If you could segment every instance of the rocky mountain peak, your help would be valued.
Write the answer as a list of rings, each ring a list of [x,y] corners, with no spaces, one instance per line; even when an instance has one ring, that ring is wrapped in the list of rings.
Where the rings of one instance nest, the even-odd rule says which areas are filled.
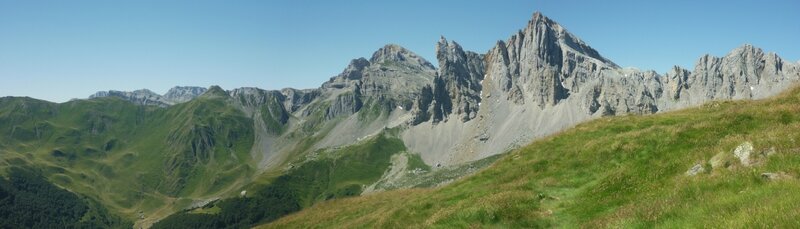
[[[418,107],[415,122],[425,121],[430,116],[434,122],[445,121],[449,114],[454,113],[460,116],[461,121],[466,122],[476,117],[479,108],[481,87],[480,82],[483,80],[485,71],[483,55],[468,51],[464,51],[460,45],[454,41],[448,41],[442,36],[437,44],[436,48],[437,58],[440,66],[437,78],[433,81],[432,90],[430,94],[431,98],[420,98],[417,102]],[[428,112],[424,115],[420,112]],[[421,94],[425,96],[426,92]]]
[[[598,51],[597,51],[588,45],[579,38],[566,30],[563,26],[537,11],[529,22],[527,28],[521,33],[532,38],[536,41],[537,48],[542,49],[548,49],[548,46],[552,46],[557,45],[561,48],[579,54],[596,59],[613,66],[617,66],[613,62],[601,56]]]
[[[597,78],[603,70],[620,69],[617,65],[601,56],[597,51],[569,32],[558,23],[544,16],[540,12],[536,12],[525,28],[513,35],[505,42],[498,42],[494,49],[490,51],[486,59],[487,78],[491,79],[506,95],[506,99],[516,104],[521,105],[530,101],[542,109],[549,105],[554,105],[567,98],[572,93],[578,92],[585,82],[592,78]]]
[[[166,107],[174,103],[166,99],[162,96],[150,90],[146,89],[140,89],[131,92],[129,91],[118,91],[114,90],[104,91],[100,91],[94,94],[89,96],[89,99],[97,98],[102,97],[115,97],[132,102],[133,103],[143,105],[150,105],[162,107]]]
[[[163,95],[164,98],[175,103],[181,103],[189,101],[199,96],[208,90],[202,87],[190,86],[177,86],[169,89],[167,93]]]
[[[742,61],[749,62],[756,62],[760,61],[764,58],[765,54],[763,50],[750,44],[745,44],[741,46],[734,49],[730,52],[723,58],[727,61],[733,61],[738,62]]]
[[[339,75],[333,77],[322,85],[320,92],[333,97],[330,108],[326,112],[325,117],[330,119],[335,117],[352,114],[359,111],[362,106],[368,105],[372,107],[378,107],[382,110],[389,111],[398,107],[410,109],[413,100],[425,85],[431,84],[436,73],[435,67],[428,61],[414,53],[398,45],[390,44],[377,50],[369,60],[362,58],[353,59]]]
[[[340,75],[342,77],[348,80],[355,80],[359,79],[363,76],[363,72],[365,68],[369,67],[370,63],[369,61],[362,57],[362,58],[353,59],[343,71]]]
[[[187,86],[177,86],[172,88],[164,95],[160,95],[148,89],[140,89],[133,91],[119,91],[113,90],[105,91],[101,91],[89,96],[89,99],[101,97],[115,97],[123,99],[139,105],[152,105],[162,107],[167,107],[172,105],[189,101],[199,96],[207,90],[207,88]]]
[[[449,41],[443,36],[441,36],[439,41],[437,42],[436,51],[437,58],[440,63],[449,61],[458,62],[464,61],[466,54],[462,48],[457,42],[453,41]]]
[[[373,64],[386,65],[400,65],[408,67],[429,70],[435,69],[435,67],[429,62],[416,54],[405,48],[395,44],[388,44],[374,52],[369,62]]]
[[[753,54],[763,54],[763,50],[762,49],[746,43],[730,51],[726,56],[742,55]]]

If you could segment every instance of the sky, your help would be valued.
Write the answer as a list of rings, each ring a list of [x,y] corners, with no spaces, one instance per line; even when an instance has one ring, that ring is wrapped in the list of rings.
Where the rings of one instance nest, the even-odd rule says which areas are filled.
[[[663,73],[675,65],[693,70],[695,60],[706,53],[721,56],[746,43],[777,53],[788,61],[800,61],[800,0],[756,1],[699,1],[681,0],[659,1],[560,1],[528,0],[524,1],[442,0],[367,1],[363,0],[337,1],[278,0],[260,1],[226,1],[212,0],[170,1],[0,0],[0,96],[27,96],[61,103],[73,98],[85,98],[97,91],[149,89],[162,94],[174,86],[202,86],[219,85],[224,88],[257,87],[266,89],[295,88],[314,88],[343,70],[352,58],[369,57],[374,51],[388,43],[404,46],[435,64],[435,45],[441,35],[456,41],[466,49],[481,53],[488,51],[499,40],[505,40],[524,27],[534,12],[539,11],[557,22],[618,65]]]

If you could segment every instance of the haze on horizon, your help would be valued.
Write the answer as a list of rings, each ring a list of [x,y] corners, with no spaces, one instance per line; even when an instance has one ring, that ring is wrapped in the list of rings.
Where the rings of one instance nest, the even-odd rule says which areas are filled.
[[[419,0],[395,2],[350,1],[346,2],[312,1],[247,1],[230,4],[214,1],[141,1],[124,3],[101,1],[0,1],[0,96],[27,96],[57,102],[86,97],[96,91],[150,89],[161,94],[174,86],[200,86],[219,85],[226,89],[249,86],[268,89],[291,88],[313,88],[340,72],[352,58],[367,57],[384,44],[395,43],[410,49],[435,64],[434,46],[441,35],[458,42],[466,49],[483,53],[524,26],[534,12],[538,11],[558,22],[609,59],[620,65],[655,70],[662,74],[675,64],[692,70],[695,61],[705,53],[720,56],[746,43],[778,54],[788,61],[800,61],[800,50],[796,41],[800,34],[800,2],[785,0],[765,3],[757,1],[672,1],[658,2],[620,1],[585,2],[581,1],[525,1],[519,0],[498,2],[426,1]]]

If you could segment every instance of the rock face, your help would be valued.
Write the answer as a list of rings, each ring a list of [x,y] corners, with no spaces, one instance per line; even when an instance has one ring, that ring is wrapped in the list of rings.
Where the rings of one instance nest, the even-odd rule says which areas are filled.
[[[187,102],[199,96],[204,93],[207,89],[202,87],[184,86],[177,86],[170,89],[167,93],[163,95],[164,99],[165,99],[174,103],[180,103]]]
[[[517,32],[505,41],[499,41],[483,58],[483,77],[475,74],[479,68],[465,68],[470,58],[458,55],[460,47],[442,39],[436,47],[439,60],[439,74],[430,87],[424,87],[415,103],[419,106],[403,139],[412,151],[422,152],[423,159],[433,164],[441,163],[446,165],[481,158],[503,152],[513,147],[564,129],[581,122],[600,116],[630,114],[649,114],[692,106],[719,99],[756,99],[774,95],[800,79],[800,72],[796,63],[786,62],[774,53],[767,53],[750,45],[743,45],[723,57],[702,56],[691,71],[677,66],[663,75],[652,71],[643,71],[633,68],[621,68],[554,21],[536,12],[524,29]]]
[[[653,113],[659,110],[657,100],[662,97],[663,88],[662,77],[653,71],[639,71],[635,69],[623,69],[603,56],[558,24],[537,12],[525,29],[512,36],[507,42],[500,42],[491,50],[487,59],[488,77],[494,82],[507,99],[517,105],[532,104],[546,110],[567,99],[582,100],[578,106],[592,115],[611,115],[625,113]]]
[[[89,98],[110,97],[117,97],[131,102],[136,104],[145,105],[150,105],[164,107],[171,105],[171,101],[167,100],[162,96],[147,89],[141,89],[130,92],[118,91],[113,90],[107,91],[101,91],[89,96]]]
[[[676,66],[663,76],[655,72],[620,68],[553,21],[536,12],[526,28],[514,35],[506,42],[498,42],[497,46],[489,52],[487,59],[487,75],[504,93],[508,100],[520,105],[530,102],[543,109],[573,97],[582,98],[581,108],[591,114],[608,115],[628,113],[643,114],[692,105],[715,99],[731,99],[762,98],[783,89],[787,81],[795,80],[799,77],[797,66],[786,67],[786,63],[774,53],[765,54],[762,50],[749,45],[740,46],[724,57],[703,56],[697,62],[693,72]]]
[[[488,75],[503,92],[507,93],[506,99],[510,100],[519,105],[529,102],[541,108],[554,105],[579,90],[589,78],[598,78],[601,71],[612,69],[618,69],[617,65],[599,55],[599,53],[571,34],[558,24],[537,12],[524,30],[519,31],[506,42],[501,41],[489,52],[487,60],[487,69]]]
[[[318,89],[320,94],[324,94],[330,105],[325,114],[326,119],[332,119],[336,117],[343,117],[354,114],[366,106],[376,111],[390,111],[398,107],[406,110],[411,109],[415,99],[423,92],[422,88],[431,84],[436,73],[435,67],[425,59],[406,49],[397,45],[389,44],[377,50],[370,59],[360,58],[352,60],[342,73],[332,78]]]
[[[326,119],[332,119],[336,117],[350,115],[354,114],[360,110],[363,104],[359,88],[358,89],[358,85],[353,92],[349,92],[340,94],[332,101],[331,105],[325,114]]]
[[[416,102],[415,109],[414,125],[431,119],[435,122],[443,121],[452,113],[458,116],[463,123],[476,117],[480,102],[481,83],[484,75],[484,64],[483,55],[463,50],[461,46],[453,41],[448,41],[442,36],[436,47],[437,58],[439,62],[439,70],[432,87],[426,87]]]
[[[116,97],[141,105],[150,105],[154,106],[165,107],[180,103],[187,102],[199,96],[207,91],[207,88],[197,87],[191,87],[178,86],[171,88],[165,95],[160,95],[147,89],[142,89],[130,92],[110,90],[111,91],[101,91],[89,96],[89,98],[108,97]]]
[[[435,68],[431,63],[414,53],[398,45],[390,44],[381,48],[374,53],[369,61],[370,64],[389,65],[398,65],[410,68],[424,71],[427,70],[434,70]]]
[[[706,54],[697,61],[693,72],[678,80],[684,82],[668,82],[674,85],[681,85],[681,87],[671,88],[670,93],[679,95],[678,100],[687,100],[693,102],[702,102],[715,99],[739,99],[762,98],[774,94],[787,86],[786,82],[798,80],[798,65],[786,65],[784,61],[774,53],[765,53],[760,49],[747,44],[732,51],[724,57],[713,57]]]

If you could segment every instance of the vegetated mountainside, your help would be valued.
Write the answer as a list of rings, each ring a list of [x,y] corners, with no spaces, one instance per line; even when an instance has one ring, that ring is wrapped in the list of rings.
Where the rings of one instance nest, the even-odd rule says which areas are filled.
[[[591,227],[658,227],[681,228],[705,227],[736,228],[796,228],[800,214],[800,195],[796,191],[800,186],[800,128],[800,89],[796,88],[777,97],[763,100],[710,102],[700,107],[652,115],[607,117],[579,125],[511,152],[483,171],[441,188],[400,190],[325,202],[265,225],[260,228],[305,228],[312,227],[335,228],[448,227]]]
[[[131,224],[118,216],[108,213],[106,209],[92,200],[85,199],[66,190],[58,188],[39,175],[34,172],[19,168],[14,168],[8,171],[8,180],[0,178],[0,227],[5,228],[131,228]]]
[[[0,98],[0,148],[2,155],[0,166],[5,170],[16,168],[30,168],[38,171],[50,181],[73,192],[87,196],[129,220],[145,220],[165,215],[211,198],[218,198],[232,189],[247,184],[256,170],[256,163],[250,158],[250,151],[253,144],[253,122],[240,111],[228,105],[226,98],[207,93],[189,102],[165,108],[137,105],[115,98],[103,98],[88,100],[79,100],[58,104],[27,98]]]
[[[240,197],[221,200],[199,208],[191,209],[172,215],[156,223],[153,228],[245,228],[255,225],[260,222],[267,222],[312,205],[317,202],[341,197],[356,196],[360,194],[364,186],[374,183],[380,178],[382,173],[391,165],[390,158],[406,149],[400,140],[387,134],[381,134],[373,138],[357,144],[339,149],[319,151],[305,158],[305,162],[296,167],[293,167],[267,184],[255,186],[248,188],[249,192],[243,193]]]

